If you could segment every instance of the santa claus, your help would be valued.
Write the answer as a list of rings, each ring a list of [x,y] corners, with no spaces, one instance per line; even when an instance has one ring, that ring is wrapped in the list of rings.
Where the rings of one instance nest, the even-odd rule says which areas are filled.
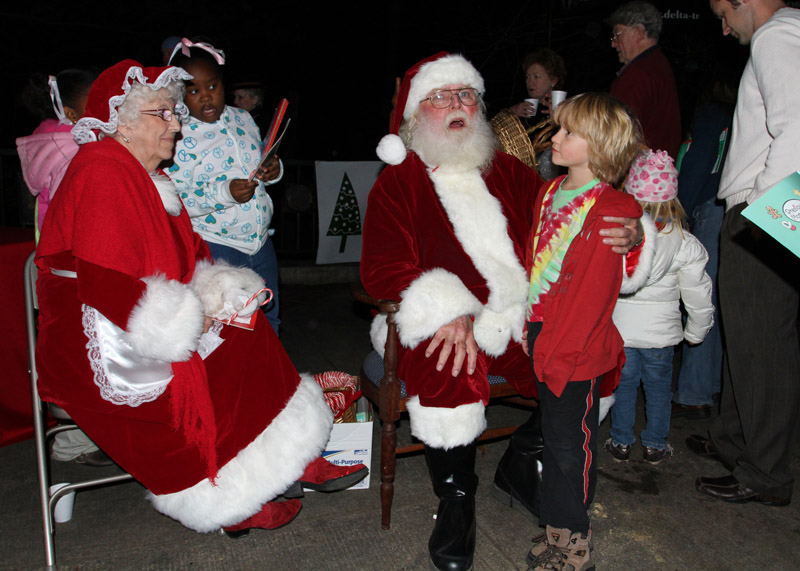
[[[519,345],[524,328],[528,287],[525,254],[534,214],[534,203],[542,182],[535,172],[515,158],[496,150],[495,139],[483,109],[484,80],[475,68],[461,55],[439,53],[416,64],[407,72],[399,90],[391,131],[378,146],[378,156],[388,164],[370,192],[365,222],[360,277],[370,296],[403,300],[395,318],[401,343],[399,373],[406,385],[412,433],[423,442],[434,490],[440,501],[436,522],[429,544],[431,563],[436,569],[468,569],[472,567],[475,539],[475,442],[486,426],[484,411],[489,395],[488,374],[503,376],[524,396],[535,396],[536,389],[530,362]],[[495,475],[493,494],[507,504],[533,516],[538,513],[539,473],[537,459],[542,447],[538,409],[515,433]],[[606,243],[628,250],[638,234],[635,220],[621,219],[625,226],[610,230]],[[380,351],[386,336],[384,316],[377,316],[372,329],[373,343]]]

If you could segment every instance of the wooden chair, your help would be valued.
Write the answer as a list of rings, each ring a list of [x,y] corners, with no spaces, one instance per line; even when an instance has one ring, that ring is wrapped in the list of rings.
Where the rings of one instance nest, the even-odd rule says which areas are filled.
[[[393,503],[396,456],[421,451],[425,448],[421,442],[398,446],[396,424],[407,411],[406,404],[408,397],[405,390],[405,383],[397,377],[398,363],[398,345],[399,341],[394,316],[400,307],[400,301],[377,299],[367,294],[361,283],[355,283],[351,289],[354,299],[377,309],[387,315],[388,332],[383,359],[374,351],[368,354],[360,371],[360,386],[362,393],[374,406],[378,407],[382,426],[380,447],[381,467],[381,529],[390,530],[391,510]],[[519,397],[513,387],[501,377],[489,376],[490,400],[501,399],[503,403],[531,407],[535,401]],[[518,426],[506,426],[487,429],[478,440],[482,441],[500,438],[510,435]]]

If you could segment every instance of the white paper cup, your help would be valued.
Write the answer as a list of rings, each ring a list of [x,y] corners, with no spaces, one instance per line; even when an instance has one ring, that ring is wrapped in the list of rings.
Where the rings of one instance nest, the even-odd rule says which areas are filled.
[[[567,95],[566,91],[557,90],[553,90],[551,93],[551,111],[555,111],[558,105],[566,99]]]
[[[73,511],[75,496],[75,491],[71,491],[59,499],[56,504],[54,510],[54,519],[56,523],[62,523],[67,522],[71,519]],[[50,495],[53,496],[55,492],[63,487],[68,485],[68,483],[61,483],[50,486]]]
[[[529,98],[524,100],[533,106],[533,111],[531,115],[536,115],[538,111],[539,101],[539,99],[533,98]]]

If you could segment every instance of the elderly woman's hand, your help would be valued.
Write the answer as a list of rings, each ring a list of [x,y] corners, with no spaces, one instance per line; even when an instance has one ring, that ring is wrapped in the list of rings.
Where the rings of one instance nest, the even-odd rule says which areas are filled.
[[[245,179],[233,179],[230,184],[229,191],[234,200],[239,203],[247,203],[253,196],[258,183],[255,181],[249,181]]]

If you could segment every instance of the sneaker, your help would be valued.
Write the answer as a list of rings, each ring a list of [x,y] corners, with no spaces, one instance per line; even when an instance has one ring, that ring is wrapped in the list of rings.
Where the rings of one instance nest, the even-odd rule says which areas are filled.
[[[532,539],[533,546],[529,551],[526,557],[526,563],[529,565],[547,549],[547,534],[546,530],[540,529]]]
[[[630,456],[631,446],[629,445],[615,444],[610,437],[605,443],[604,448],[611,454],[615,461],[620,462],[627,462]]]
[[[674,450],[671,445],[667,444],[666,448],[662,449],[644,446],[643,449],[643,459],[647,462],[653,464],[657,464],[663,460],[667,459],[673,456]]]
[[[533,557],[528,566],[529,571],[593,571],[595,567],[591,559],[591,530],[585,535],[578,532],[572,533],[569,529],[547,526],[545,543],[536,544],[529,555]]]

